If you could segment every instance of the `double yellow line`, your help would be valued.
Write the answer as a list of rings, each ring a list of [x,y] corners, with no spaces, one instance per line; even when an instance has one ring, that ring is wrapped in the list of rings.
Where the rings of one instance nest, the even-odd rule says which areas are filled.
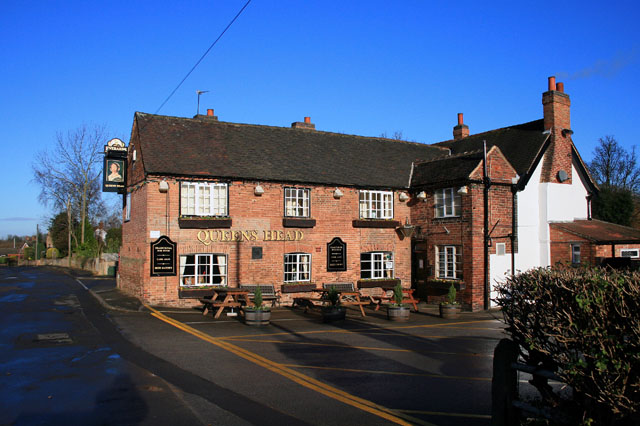
[[[385,407],[355,396],[310,377],[292,369],[225,341],[220,340],[169,317],[161,313],[146,304],[145,307],[151,311],[151,315],[173,326],[205,341],[230,352],[253,363],[291,380],[307,388],[344,403],[399,425],[419,424],[426,426],[432,426],[432,424]]]

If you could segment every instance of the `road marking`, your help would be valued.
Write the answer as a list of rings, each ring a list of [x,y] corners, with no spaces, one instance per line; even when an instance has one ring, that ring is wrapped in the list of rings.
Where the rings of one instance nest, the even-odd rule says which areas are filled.
[[[89,290],[85,285],[80,279],[76,278],[76,280],[84,289],[88,291]]]
[[[476,377],[456,376],[444,375],[429,373],[419,373],[399,372],[376,370],[353,369],[333,367],[313,366],[306,365],[284,364],[280,364],[284,366],[294,368],[313,369],[348,372],[374,374],[408,376],[426,377],[444,379],[466,380],[473,381],[491,381],[492,377]]]
[[[274,343],[279,344],[302,345],[316,346],[335,347],[341,347],[353,349],[396,352],[406,352],[422,354],[458,355],[462,356],[485,357],[493,358],[493,354],[466,353],[437,351],[417,351],[406,349],[359,346],[355,346],[346,344],[337,344],[309,342],[301,342],[281,340],[273,340],[259,339],[261,340],[246,338],[218,338],[220,341],[226,341],[260,343]]]
[[[491,419],[491,415],[474,414],[460,413],[453,413],[434,411],[412,410],[404,410],[400,409],[395,411],[411,414],[432,415],[440,416],[457,417],[469,418],[486,419]]]
[[[151,311],[151,315],[192,335],[219,347],[297,383],[331,398],[352,406],[400,425],[420,424],[426,426],[433,426],[432,424],[402,413],[398,413],[380,405],[353,395],[289,368],[242,348],[220,340],[171,318],[144,304],[145,307]]]

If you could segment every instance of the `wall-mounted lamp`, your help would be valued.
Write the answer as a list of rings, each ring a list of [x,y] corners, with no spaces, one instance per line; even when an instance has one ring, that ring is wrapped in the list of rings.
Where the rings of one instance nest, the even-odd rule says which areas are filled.
[[[404,237],[405,238],[411,238],[415,231],[416,227],[410,224],[408,218],[408,216],[405,221],[405,224],[398,228]]]
[[[468,193],[468,189],[467,186],[463,186],[459,188],[457,192],[459,194],[466,194]]]
[[[255,188],[254,190],[254,194],[257,196],[259,196],[263,195],[265,191],[264,190],[262,186],[258,184]]]
[[[426,200],[427,196],[426,192],[425,191],[421,191],[423,192],[418,193],[416,197],[417,197],[418,200],[422,201]]]
[[[339,199],[344,195],[342,191],[338,188],[336,187],[335,191],[333,192],[333,196],[335,199]]]
[[[132,155],[132,161],[135,162],[137,158],[137,152],[134,148]]]
[[[169,189],[169,186],[166,180],[163,179],[159,184],[159,192],[162,193],[167,193]]]
[[[408,200],[409,198],[408,194],[404,192],[401,192],[399,195],[399,201],[404,202]]]

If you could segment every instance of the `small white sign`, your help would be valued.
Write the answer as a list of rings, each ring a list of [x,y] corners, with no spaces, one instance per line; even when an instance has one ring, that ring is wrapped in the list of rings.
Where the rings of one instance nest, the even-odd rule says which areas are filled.
[[[160,237],[161,236],[160,231],[150,231],[150,238],[156,239]]]
[[[392,269],[393,267],[393,262],[385,262],[385,268],[388,269]]]

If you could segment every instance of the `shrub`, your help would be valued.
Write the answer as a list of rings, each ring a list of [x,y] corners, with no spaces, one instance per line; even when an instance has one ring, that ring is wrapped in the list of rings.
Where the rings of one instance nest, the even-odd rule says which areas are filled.
[[[336,286],[331,286],[327,293],[327,298],[329,301],[331,306],[337,306],[339,303],[339,293],[335,287]]]
[[[403,299],[404,297],[401,284],[397,284],[393,289],[393,294],[394,304],[397,306],[402,306]]]
[[[534,383],[547,405],[569,407],[568,415],[574,415],[575,425],[583,422],[595,424],[633,424],[637,419],[640,402],[640,281],[640,273],[598,268],[591,269],[571,268],[546,269],[540,268],[516,276],[499,286],[497,303],[501,306],[508,332],[518,345],[523,359],[529,364],[554,371],[566,383],[573,388],[575,396],[568,401],[550,388],[545,381]]]
[[[455,287],[452,283],[449,288],[448,293],[446,297],[446,304],[451,305],[457,304],[456,299],[456,291]]]
[[[254,301],[253,299],[254,306],[256,310],[261,310],[263,301],[261,288],[258,285],[256,289],[254,292]]]

